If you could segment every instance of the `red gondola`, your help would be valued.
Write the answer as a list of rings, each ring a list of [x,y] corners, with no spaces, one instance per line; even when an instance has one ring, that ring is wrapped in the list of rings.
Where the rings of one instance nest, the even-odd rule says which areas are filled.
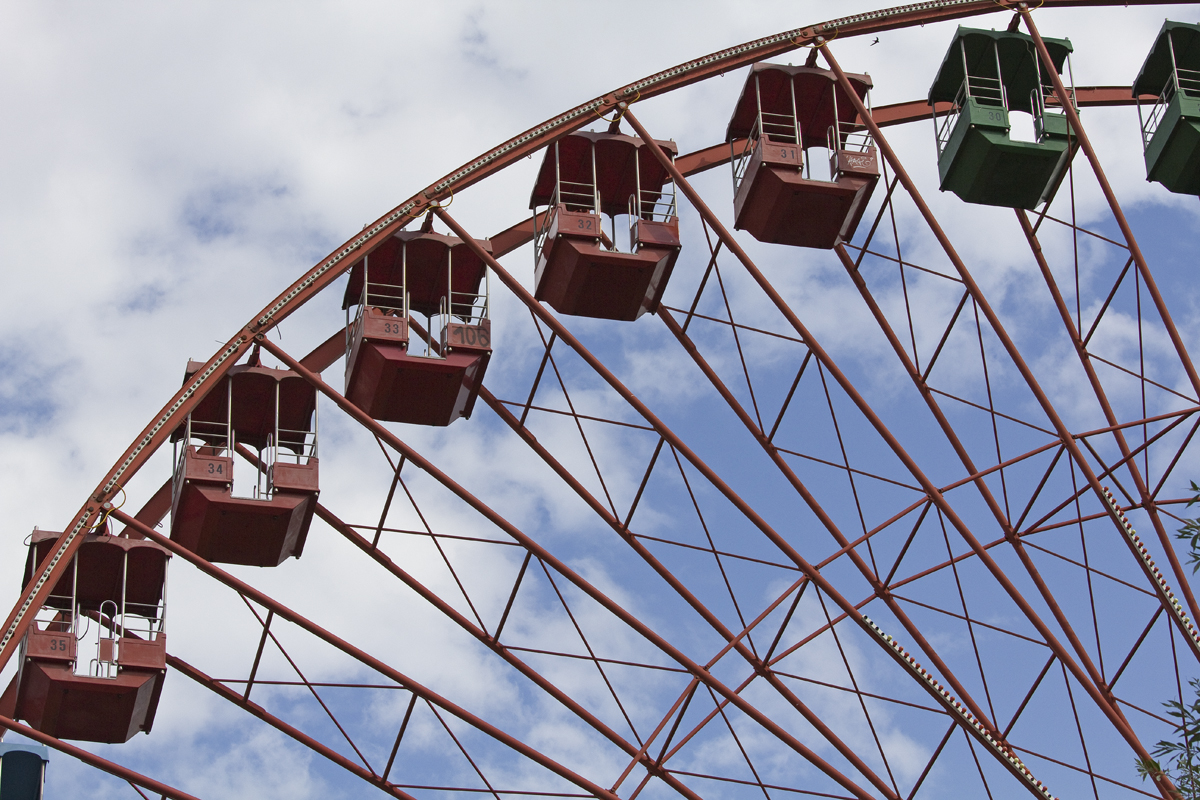
[[[14,715],[36,729],[58,738],[110,743],[126,742],[139,731],[150,732],[166,672],[165,602],[166,568],[170,553],[153,542],[89,533],[79,548],[67,573],[59,580],[22,641]],[[31,580],[39,563],[49,554],[60,533],[34,530],[25,567],[25,584]],[[80,657],[82,648],[90,658]]]
[[[486,265],[465,243],[455,237],[434,233],[428,223],[420,232],[401,231],[353,265],[342,306],[347,310],[346,397],[374,419],[444,427],[459,418],[470,416],[491,355],[491,336]],[[423,348],[410,346],[410,312],[418,312],[426,316],[429,339]],[[349,318],[349,307],[358,306],[353,323]],[[483,250],[490,251],[490,243],[476,241]]]
[[[866,128],[856,123],[857,111],[832,72],[814,67],[758,63],[753,65],[726,131],[733,163],[735,226],[763,242],[826,249],[852,237],[879,177],[877,154]],[[830,179],[814,178],[809,153],[812,148],[824,148],[829,154]],[[858,97],[865,99],[872,84],[868,75],[847,75]]]
[[[171,438],[176,442],[171,538],[209,562],[275,567],[289,557],[301,555],[319,493],[315,388],[294,372],[263,367],[252,357],[252,363],[234,366],[203,400]],[[254,449],[264,470],[256,470],[255,485],[248,494],[234,495],[233,454],[239,444]],[[204,365],[189,361],[185,381]]]
[[[535,236],[535,297],[564,314],[628,321],[657,309],[681,247],[674,188],[668,173],[642,140],[612,132],[574,132],[548,148],[531,196],[530,208],[549,207]],[[629,253],[617,250],[616,217],[626,215],[629,221]],[[655,141],[672,159],[679,151],[672,141]],[[611,219],[611,237],[602,229],[605,214]]]

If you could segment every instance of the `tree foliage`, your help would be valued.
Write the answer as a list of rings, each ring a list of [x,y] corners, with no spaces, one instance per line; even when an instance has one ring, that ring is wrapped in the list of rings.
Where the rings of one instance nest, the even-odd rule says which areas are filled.
[[[1170,779],[1175,786],[1175,795],[1183,800],[1200,800],[1200,678],[1194,678],[1188,682],[1196,698],[1188,705],[1175,700],[1164,703],[1169,715],[1176,720],[1176,739],[1159,741],[1152,752],[1154,759],[1139,760],[1136,768],[1143,779],[1164,776]]]

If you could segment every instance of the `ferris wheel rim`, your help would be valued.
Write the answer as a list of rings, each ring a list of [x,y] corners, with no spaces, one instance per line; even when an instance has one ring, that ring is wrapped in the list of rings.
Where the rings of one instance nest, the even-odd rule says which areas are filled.
[[[76,531],[97,515],[108,515],[114,493],[120,490],[128,474],[141,466],[138,458],[145,449],[158,450],[152,439],[170,428],[190,398],[200,393],[208,381],[217,379],[245,348],[348,268],[354,254],[361,253],[431,208],[437,207],[441,199],[505,168],[511,161],[524,156],[524,148],[537,149],[587,123],[593,116],[618,108],[622,96],[636,95],[643,100],[713,76],[717,73],[684,80],[684,72],[671,74],[687,65],[715,70],[714,62],[725,65],[721,71],[742,67],[751,61],[803,47],[824,33],[862,23],[861,29],[836,35],[859,36],[876,31],[920,24],[916,22],[895,25],[897,17],[925,11],[948,11],[937,20],[1017,9],[992,0],[949,0],[896,7],[875,13],[842,18],[749,42],[653,75],[582,104],[490,150],[391,210],[358,236],[346,242],[292,285],[260,314],[256,316],[207,363],[196,381],[180,390],[152,425],[143,432],[144,446],[126,452],[77,518]],[[19,616],[8,627],[0,644],[0,667],[5,663],[20,620]],[[680,79],[668,86],[645,92],[638,86],[661,76]],[[1107,6],[1113,2],[1079,2],[1047,0],[1045,7]],[[66,541],[50,565],[67,556]],[[51,581],[51,573],[42,575],[38,587]],[[1135,0],[1135,5],[1163,5],[1155,2]],[[809,42],[797,43],[800,35],[810,36]],[[91,515],[85,513],[89,504],[97,507]],[[37,589],[27,600],[33,604]],[[522,155],[509,157],[517,149]],[[727,60],[717,59],[728,53]]]

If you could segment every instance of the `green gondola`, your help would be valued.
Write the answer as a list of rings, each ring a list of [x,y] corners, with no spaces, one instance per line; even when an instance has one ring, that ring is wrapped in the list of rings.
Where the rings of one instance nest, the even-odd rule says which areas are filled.
[[[1131,89],[1138,102],[1148,180],[1158,182],[1174,193],[1200,195],[1200,25],[1166,20]],[[1147,94],[1157,97],[1144,114],[1141,98]]]
[[[929,103],[951,103],[949,113],[934,117],[941,190],[953,192],[968,203],[1030,209],[1053,198],[1075,148],[1066,118],[1053,92],[1050,76],[1038,57],[1032,37],[1019,32],[972,29],[959,27],[929,92]],[[1036,142],[1011,140],[1009,114],[1015,111],[1033,115]],[[1073,46],[1067,39],[1044,39],[1056,72],[1061,74]]]

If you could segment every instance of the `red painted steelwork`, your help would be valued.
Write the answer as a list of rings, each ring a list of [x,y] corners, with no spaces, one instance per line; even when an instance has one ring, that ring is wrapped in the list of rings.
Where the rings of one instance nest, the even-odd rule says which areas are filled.
[[[1181,336],[1168,309],[1117,198],[1109,183],[1076,110],[1068,101],[1063,108],[1079,140],[1079,144],[1089,161],[1133,259],[1150,295],[1196,395],[1200,397],[1200,379]],[[1165,531],[1159,528],[1158,534],[1178,584],[1194,619],[1200,620],[1200,607],[1187,580],[1186,574]],[[1034,40],[1042,58],[1046,59],[1046,49],[1026,6],[1021,4],[1021,15]],[[1056,94],[1061,102],[1068,94],[1059,76],[1051,71]],[[1098,483],[1092,481],[1094,492],[1103,497]],[[1113,521],[1120,525],[1115,516]]]
[[[4,715],[0,715],[0,727],[1,727],[62,752],[100,770],[142,787],[171,800],[198,800],[200,799],[134,771],[32,728],[27,727]]]
[[[932,501],[963,538],[1063,662],[1069,668],[1140,758],[1149,758],[1148,754],[1117,708],[1097,687],[1101,682],[1091,669],[1086,672],[1071,658],[1048,627],[937,489],[804,326],[682,175],[675,171],[674,177],[682,190],[722,241],[741,262],[813,352],[903,463]],[[915,188],[882,138],[878,126],[871,126],[876,142],[924,213],[928,212]],[[827,46],[822,46],[821,51],[849,94],[851,90]],[[955,688],[976,718],[983,720],[989,719],[965,691]],[[958,267],[960,263],[931,214],[925,215]],[[651,138],[632,113],[626,112],[625,117],[645,141]],[[867,109],[853,96],[860,116],[871,125]],[[1001,763],[1028,785],[1025,776],[1002,758]],[[1065,621],[1059,613],[1055,619],[1065,626]],[[1091,667],[1091,663],[1082,652],[1085,665]],[[659,158],[666,164],[666,155]],[[1073,635],[1068,625],[1067,634]]]
[[[254,333],[271,328],[346,271],[349,257],[368,253],[429,207],[430,203],[467,187],[591,121],[595,115],[610,111],[621,98],[650,97],[798,48],[812,41],[818,31],[836,30],[840,36],[863,35],[997,11],[1005,8],[992,0],[953,0],[943,3],[923,3],[848,17],[781,33],[722,50],[653,75],[574,108],[490,150],[393,209],[360,234],[354,236],[292,284],[209,360],[201,374],[177,393],[127,449],[67,527],[56,548],[6,618],[0,641],[0,668],[6,664],[31,620],[30,613],[50,590],[48,584],[57,579],[77,547],[78,537],[124,484],[161,445],[176,425],[208,391],[208,380],[219,380],[236,361]],[[1080,7],[1130,4],[1112,0],[1045,0],[1046,7]],[[1151,0],[1132,0],[1134,5],[1150,4]]]
[[[145,536],[170,550],[220,582],[345,653],[366,666],[386,676],[418,696],[444,709],[491,737],[597,797],[609,800],[620,800],[615,794],[584,778],[410,678],[226,572],[180,547],[170,540],[118,510],[114,510],[112,515],[124,523],[140,530]],[[263,346],[294,368],[300,365],[264,339]],[[331,397],[341,397],[324,383],[317,383]],[[310,373],[311,379],[321,380]],[[370,419],[360,419],[365,423]]]
[[[242,708],[249,713],[350,772],[361,779],[402,800],[416,800],[412,795],[390,783],[373,772],[269,713],[258,704],[251,702],[182,659],[168,654],[167,661],[172,668],[213,692],[221,698]]]
[[[1072,659],[1020,592],[952,511],[944,510],[948,518],[1037,629],[1065,667],[1069,669],[1134,751],[1138,758],[1147,759],[1149,755],[1115,703],[1103,690],[1103,680],[1045,583],[1029,561],[1025,564],[1039,590],[1082,663],[1082,667]],[[944,251],[1008,352],[1049,418],[1053,421],[1065,446],[1078,452],[1078,447],[1055,412],[989,305],[905,170],[864,107],[859,104],[859,115],[871,129],[876,143],[911,197]],[[820,50],[831,68],[844,81],[844,76],[828,45],[822,42]],[[1100,487],[1086,462],[1080,454],[1077,459],[1098,493]],[[897,454],[908,460],[899,443],[892,445]],[[928,484],[931,498],[942,500],[940,494]],[[1167,789],[1159,785],[1165,799],[1170,797]],[[909,469],[917,474],[915,465]],[[1050,63],[1047,54],[1041,55]]]
[[[415,465],[428,473],[583,591],[685,668],[857,797],[870,798],[868,794],[754,706],[656,633],[638,618],[619,605],[556,557],[463,488],[389,431],[378,424],[321,380],[316,374],[300,372],[322,392],[377,436]],[[545,314],[533,297],[488,255],[489,266],[520,295],[529,307]],[[263,339],[261,345],[292,368],[300,371],[298,363],[269,340]],[[464,230],[442,209],[437,209],[438,216],[463,239],[471,240]],[[835,589],[813,569],[815,580],[839,602],[848,604]],[[553,318],[546,316],[553,326],[562,330],[563,337],[575,341]],[[767,525],[742,503],[757,525]],[[723,491],[730,491],[708,470]],[[680,441],[681,448],[693,456]]]

